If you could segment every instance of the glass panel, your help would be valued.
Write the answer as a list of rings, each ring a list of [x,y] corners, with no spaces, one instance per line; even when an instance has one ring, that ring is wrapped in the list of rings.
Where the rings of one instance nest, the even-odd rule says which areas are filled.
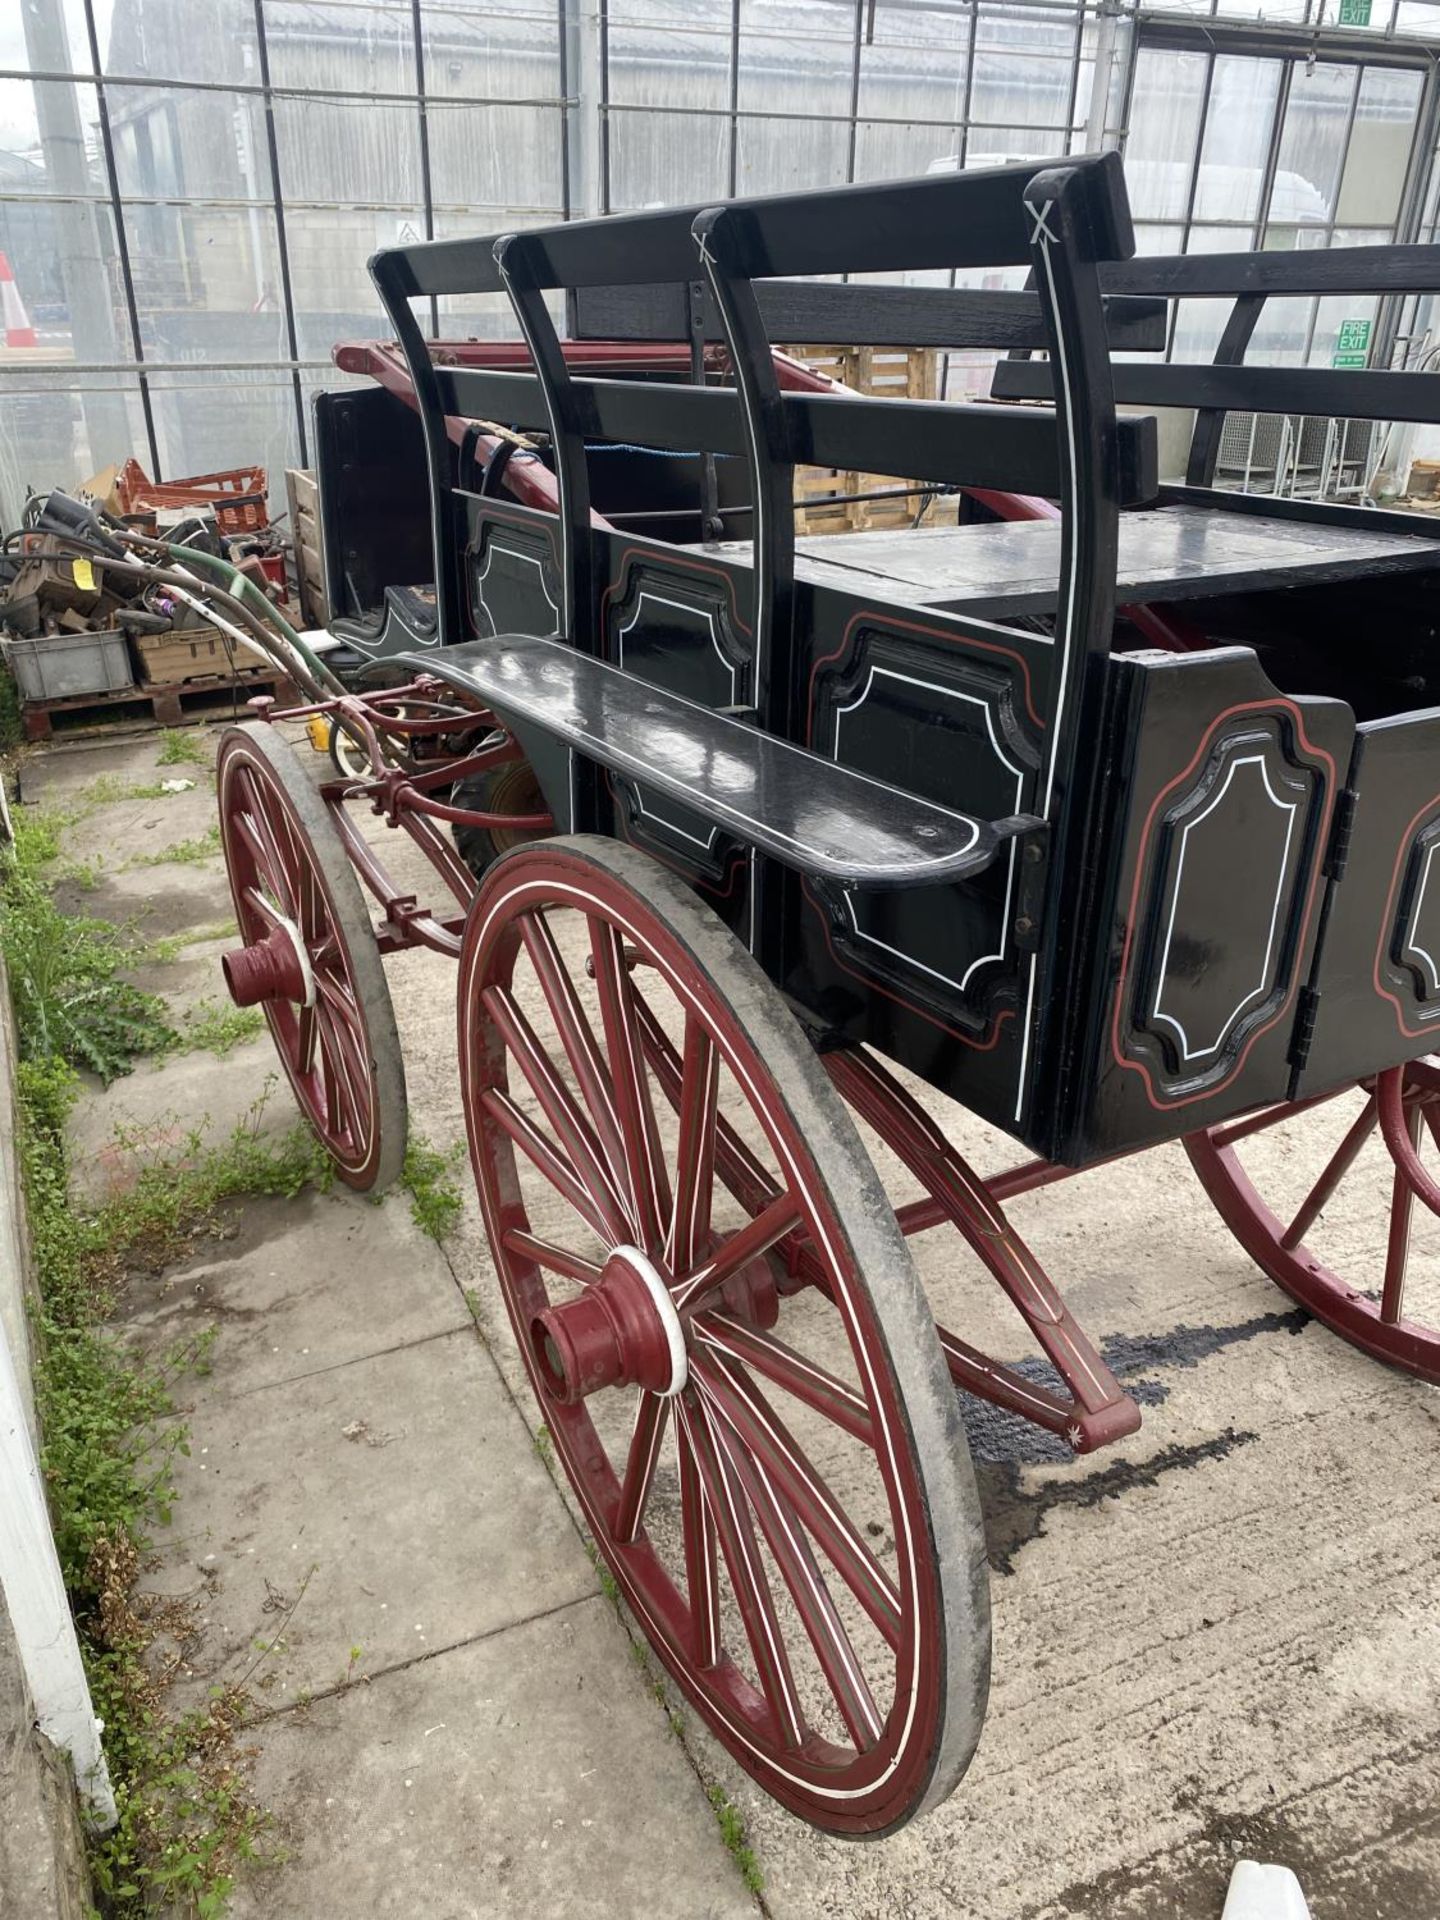
[[[613,111],[609,118],[610,201],[613,211],[634,210],[648,206],[695,203],[726,196],[730,145],[730,124],[724,115],[677,114]]]
[[[971,105],[971,121],[983,123],[1011,123],[1029,128],[1067,128],[1075,51],[1075,25],[1073,17],[1020,10],[982,10],[978,23]],[[1042,150],[1063,151],[1063,139],[1040,143]]]
[[[1221,55],[1215,62],[1195,197],[1194,218],[1205,221],[1236,221],[1251,226],[1259,213],[1282,70],[1280,61]]]
[[[350,0],[325,5],[324,0],[265,0],[264,13],[270,74],[274,86],[373,92],[413,92],[415,88],[413,18],[409,4],[369,5]]]
[[[729,102],[730,45],[728,33],[722,37],[708,31],[682,31],[624,26],[611,28],[609,36],[609,68],[610,100],[615,103],[693,108],[727,109]]]
[[[1304,356],[1314,302],[1311,298],[1297,297],[1267,300],[1257,325],[1247,357],[1248,362],[1259,364],[1300,364]]]
[[[417,207],[404,212],[287,207],[286,230],[300,359],[328,359],[337,339],[385,336],[391,331],[366,267],[372,253],[424,232],[423,215]]]
[[[422,202],[417,109],[412,106],[369,104],[361,110],[352,102],[281,98],[274,105],[280,172],[286,199],[325,201],[347,208],[359,200],[411,207]]]
[[[916,126],[887,122],[861,122],[856,130],[855,175],[857,180],[893,179],[954,170],[958,145],[958,132],[944,127]]]
[[[279,511],[284,501],[284,468],[300,463],[294,391],[289,378],[242,373],[217,376],[198,371],[194,376],[155,376],[149,383],[163,473],[173,477],[257,464],[267,468],[272,505]]]
[[[10,370],[68,360],[82,364],[106,364],[131,359],[131,343],[124,312],[113,223],[109,207],[90,202],[68,202],[49,198],[0,203],[0,249],[8,258],[23,307],[37,337],[36,349],[15,349],[0,371],[0,392],[5,388]]]
[[[845,179],[850,127],[844,122],[741,118],[737,128],[737,193],[741,195],[799,190],[832,185]]]
[[[1358,77],[1356,68],[1318,62],[1313,67],[1299,61],[1291,63],[1290,90],[1267,223],[1299,227],[1326,224],[1333,218],[1349,117]]]
[[[105,192],[105,184],[97,153],[95,87],[67,82],[0,81],[0,185],[6,193],[80,195]]]
[[[852,0],[741,0],[739,50],[739,105],[749,111],[788,113],[797,108],[796,81],[803,77],[803,109],[806,113],[846,115],[850,111],[856,11]]]
[[[274,213],[270,210],[142,205],[125,209],[134,285],[145,356],[163,362],[273,361],[288,358]]]
[[[1137,56],[1131,106],[1129,138],[1125,150],[1125,169],[1132,207],[1137,219],[1184,219],[1188,207],[1208,60],[1204,54],[1141,47]]]
[[[187,7],[182,31],[177,31],[175,0],[128,0],[128,4],[96,8],[103,71],[110,74],[223,83],[257,84],[259,78],[253,0],[209,0]],[[79,0],[69,0],[76,13],[84,12]]]
[[[1407,170],[1422,85],[1420,73],[1373,67],[1363,71],[1354,123],[1335,218],[1348,224],[1394,225]]]
[[[53,369],[41,374],[19,374],[7,367],[0,377],[0,515],[6,528],[17,525],[27,490],[75,483],[146,448],[145,428],[137,381],[128,376],[66,376]]]
[[[255,95],[107,86],[118,182],[122,196],[270,199],[271,185],[263,107]]]
[[[469,210],[473,215],[472,231],[483,231],[487,225],[503,224],[513,210],[543,211],[558,219],[564,202],[561,169],[561,122],[560,109],[527,105],[443,106],[431,102],[427,110],[432,190],[434,205]]]
[[[950,5],[934,8],[899,6],[879,0],[868,15],[861,50],[859,109],[861,115],[960,122],[963,118],[970,29],[969,16]]]
[[[427,4],[422,11],[422,37],[427,95],[521,98],[558,98],[561,89],[557,10],[527,12],[503,7],[452,7]]]

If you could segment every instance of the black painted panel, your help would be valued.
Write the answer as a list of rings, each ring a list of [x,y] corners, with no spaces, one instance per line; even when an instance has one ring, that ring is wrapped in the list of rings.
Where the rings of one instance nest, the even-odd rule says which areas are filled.
[[[1188,1131],[1287,1093],[1300,998],[1317,942],[1327,839],[1354,732],[1353,715],[1341,702],[1287,697],[1275,689],[1248,648],[1184,655],[1144,651],[1111,661],[1110,748],[1115,766],[1095,864],[1090,981],[1078,988],[1092,1017],[1057,1145],[1063,1157],[1077,1162]]]
[[[1318,996],[1312,1049],[1298,1090],[1313,1093],[1440,1047],[1440,985],[1435,977],[1440,948],[1440,709],[1367,722],[1358,729],[1349,783],[1356,797],[1344,877],[1332,884],[1323,942],[1313,979]]]

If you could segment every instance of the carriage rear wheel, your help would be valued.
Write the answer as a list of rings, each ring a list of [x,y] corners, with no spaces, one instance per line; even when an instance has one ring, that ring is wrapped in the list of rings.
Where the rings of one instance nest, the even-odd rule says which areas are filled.
[[[857,1133],[796,1021],[739,943],[685,886],[645,856],[606,840],[569,837],[514,850],[490,869],[469,914],[459,977],[459,1061],[472,1161],[502,1292],[547,1428],[599,1550],[660,1660],[723,1744],[769,1793],[821,1828],[856,1835],[884,1833],[946,1796],[977,1744],[988,1682],[989,1623],[983,1528],[956,1400],[911,1259]]]
[[[238,1005],[260,1005],[298,1104],[343,1182],[361,1191],[383,1189],[399,1174],[404,1158],[407,1117],[404,1069],[389,991],[363,894],[326,807],[289,744],[266,723],[251,722],[226,730],[216,760],[221,837],[242,945],[222,957],[227,987]]]
[[[1185,1144],[1203,1185],[1233,1233],[1268,1276],[1336,1333],[1376,1358],[1440,1385],[1440,1220],[1440,1184],[1424,1160],[1440,1146],[1440,1064],[1419,1059],[1317,1100],[1278,1105],[1190,1136]]]

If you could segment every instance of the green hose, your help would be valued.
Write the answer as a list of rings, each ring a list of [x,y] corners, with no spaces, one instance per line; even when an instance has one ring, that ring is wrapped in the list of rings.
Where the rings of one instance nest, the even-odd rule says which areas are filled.
[[[318,690],[331,693],[345,693],[345,685],[327,664],[307,646],[302,638],[249,576],[223,559],[190,546],[167,544],[165,550],[175,562],[207,572],[235,599],[255,614],[275,627],[312,676]],[[271,654],[277,665],[286,665],[284,657]]]

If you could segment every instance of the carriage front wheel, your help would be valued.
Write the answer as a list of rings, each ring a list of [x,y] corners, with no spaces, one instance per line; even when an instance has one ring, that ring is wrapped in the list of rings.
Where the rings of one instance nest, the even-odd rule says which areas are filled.
[[[1185,1143],[1200,1179],[1228,1226],[1264,1272],[1310,1312],[1357,1348],[1434,1384],[1440,1384],[1440,1206],[1440,1184],[1432,1171],[1440,1141],[1440,1064],[1418,1059],[1318,1099],[1274,1106],[1190,1136]]]
[[[492,866],[469,913],[459,976],[459,1057],[471,1156],[501,1289],[552,1443],[601,1554],[654,1651],[709,1727],[757,1782],[798,1815],[839,1834],[882,1834],[945,1797],[964,1771],[978,1741],[989,1675],[989,1618],[982,1520],[956,1400],[913,1264],[857,1133],[794,1017],[739,943],[684,885],[648,858],[608,840],[572,837],[515,849]]]
[[[248,722],[225,731],[218,751],[216,775],[221,838],[242,945],[222,957],[227,988],[238,1005],[260,1005],[299,1107],[342,1181],[360,1191],[382,1190],[401,1172],[405,1149],[407,1109],[402,1057],[388,988],[364,896],[323,800],[290,745],[266,722]]]

